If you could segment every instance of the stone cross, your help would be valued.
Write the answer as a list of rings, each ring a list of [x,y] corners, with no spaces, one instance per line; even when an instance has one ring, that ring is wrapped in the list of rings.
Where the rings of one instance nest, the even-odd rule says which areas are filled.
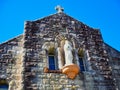
[[[63,9],[60,5],[56,6],[55,9],[59,12],[57,13],[62,13],[64,11],[64,7]]]

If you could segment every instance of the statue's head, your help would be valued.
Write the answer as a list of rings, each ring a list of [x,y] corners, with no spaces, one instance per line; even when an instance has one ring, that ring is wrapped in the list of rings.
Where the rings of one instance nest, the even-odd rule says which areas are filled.
[[[72,47],[72,43],[70,41],[66,40],[65,41],[64,49],[68,50],[72,50],[73,48]]]

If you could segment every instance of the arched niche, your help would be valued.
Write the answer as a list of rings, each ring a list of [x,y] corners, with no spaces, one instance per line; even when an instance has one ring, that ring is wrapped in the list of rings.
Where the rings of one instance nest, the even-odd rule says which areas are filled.
[[[66,60],[67,56],[67,54],[70,53],[70,55],[68,55],[69,61],[72,57],[71,64],[74,63],[75,64],[77,60],[78,54],[77,55],[78,51],[78,50],[80,46],[81,45],[79,45],[77,40],[76,37],[72,36],[74,35],[62,34],[58,34],[60,35],[57,35],[55,39],[57,44],[58,44],[57,51],[58,57],[58,61],[62,61],[59,63],[61,64],[59,69],[60,69],[64,66],[67,65],[67,60],[66,62],[67,58]],[[67,51],[66,50],[68,51],[68,48],[70,52],[65,52]]]
[[[62,72],[62,73],[67,75],[68,78],[73,79],[75,78],[78,73],[79,73],[80,69],[76,62],[78,58],[78,54],[76,53],[78,53],[79,45],[77,42],[76,38],[74,36],[66,34],[62,35],[60,35],[56,36],[56,42],[57,42],[59,46],[57,47],[58,59],[58,67]]]

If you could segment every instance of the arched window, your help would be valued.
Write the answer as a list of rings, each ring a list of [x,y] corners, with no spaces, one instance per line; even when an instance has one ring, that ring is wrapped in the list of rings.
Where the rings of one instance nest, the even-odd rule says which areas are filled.
[[[0,79],[0,90],[8,90],[9,85],[8,84],[6,80],[4,79]]]

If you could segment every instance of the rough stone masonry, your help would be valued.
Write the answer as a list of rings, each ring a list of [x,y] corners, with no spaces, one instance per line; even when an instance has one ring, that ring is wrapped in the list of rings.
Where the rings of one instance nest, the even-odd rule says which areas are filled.
[[[55,7],[58,11],[57,13],[43,18],[35,21],[26,21],[25,24],[24,29],[24,33],[21,35],[1,44],[0,45],[0,88],[4,85],[8,85],[8,90],[120,90],[120,52],[116,50],[104,42],[101,34],[100,30],[92,28],[73,18],[69,16],[63,12],[63,8],[59,7]],[[63,48],[65,43],[65,40],[68,40],[70,43],[71,51],[70,58],[72,54],[73,56],[71,60],[72,64],[78,65],[80,69],[79,71],[73,79],[69,78],[68,74],[64,74],[63,75],[62,70],[64,66],[67,70],[65,63],[66,56]],[[58,60],[61,60],[61,64],[62,64],[61,68],[59,68],[60,61]],[[68,72],[77,72],[73,70],[68,70]],[[60,53],[59,55],[58,48],[60,48]],[[60,58],[57,56],[61,56]],[[71,64],[70,67],[71,69]]]

